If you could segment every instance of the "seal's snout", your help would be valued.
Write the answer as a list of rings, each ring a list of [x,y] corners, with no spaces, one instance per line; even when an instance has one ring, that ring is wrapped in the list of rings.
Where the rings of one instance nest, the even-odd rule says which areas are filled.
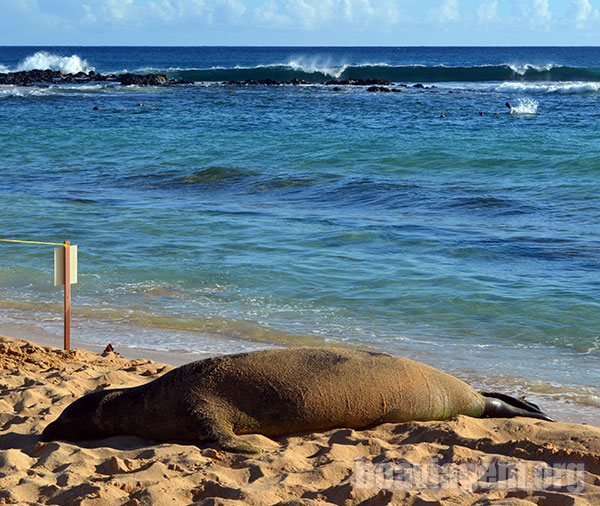
[[[55,422],[52,422],[46,426],[41,435],[41,440],[45,442],[52,441],[56,439],[58,439],[58,433]]]

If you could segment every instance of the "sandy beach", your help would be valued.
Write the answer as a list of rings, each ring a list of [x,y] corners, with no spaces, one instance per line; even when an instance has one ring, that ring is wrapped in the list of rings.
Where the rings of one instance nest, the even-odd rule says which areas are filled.
[[[146,359],[126,359],[113,352],[101,354],[79,349],[69,352],[3,336],[0,340],[0,386],[0,504],[116,505],[175,504],[284,504],[293,505],[326,504],[424,504],[583,505],[600,504],[600,428],[586,425],[544,422],[530,419],[475,419],[462,416],[450,421],[387,424],[368,430],[337,429],[322,433],[300,434],[273,440],[257,435],[243,437],[264,449],[260,455],[228,454],[211,445],[156,444],[134,437],[117,437],[75,445],[63,442],[40,442],[39,433],[75,398],[98,389],[143,384],[170,370],[174,366]]]

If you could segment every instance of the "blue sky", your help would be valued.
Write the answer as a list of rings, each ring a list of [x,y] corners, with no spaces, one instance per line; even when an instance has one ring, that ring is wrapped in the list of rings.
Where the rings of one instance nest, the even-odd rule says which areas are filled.
[[[600,0],[422,0],[418,2],[401,0],[0,0],[0,45],[397,45],[600,45]]]

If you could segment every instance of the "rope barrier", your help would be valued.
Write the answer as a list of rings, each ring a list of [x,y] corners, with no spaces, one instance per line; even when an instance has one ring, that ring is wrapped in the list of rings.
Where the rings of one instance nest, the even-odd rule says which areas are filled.
[[[8,239],[0,239],[0,242],[9,243],[39,245],[50,245],[63,247],[62,252],[55,248],[55,280],[57,275],[57,253],[62,256],[63,264],[62,270],[63,270],[64,300],[64,349],[69,352],[70,348],[71,320],[71,254],[76,255],[77,250],[76,245],[72,251],[71,244],[69,240],[62,242],[64,243],[39,241]]]
[[[34,241],[24,240],[4,239],[0,239],[0,242],[29,244],[44,245],[65,246],[68,246],[63,243]]]

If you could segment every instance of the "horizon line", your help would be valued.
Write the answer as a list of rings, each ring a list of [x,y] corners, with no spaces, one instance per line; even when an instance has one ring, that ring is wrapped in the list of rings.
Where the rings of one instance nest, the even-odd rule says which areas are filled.
[[[403,45],[294,45],[228,45],[224,44],[198,45],[158,45],[136,44],[113,44],[103,45],[81,44],[3,44],[0,48],[15,48],[22,47],[26,48],[39,47],[83,47],[94,48],[105,47],[122,48],[129,47],[152,48],[437,48],[454,48],[458,49],[467,48],[500,48],[504,49],[527,48],[600,48],[600,45]]]

